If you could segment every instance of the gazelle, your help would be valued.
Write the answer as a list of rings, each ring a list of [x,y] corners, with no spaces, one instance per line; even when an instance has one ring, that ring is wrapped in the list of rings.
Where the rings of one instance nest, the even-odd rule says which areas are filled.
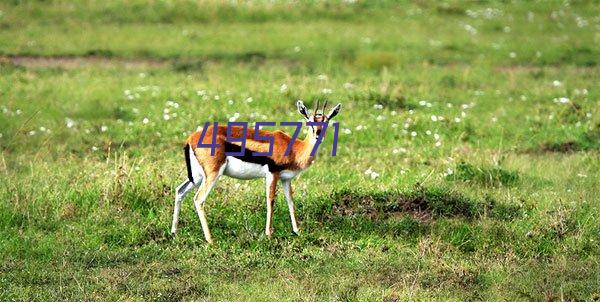
[[[284,155],[291,139],[290,135],[278,130],[272,132],[259,130],[260,137],[267,137],[273,140],[272,156],[253,156],[253,152],[269,152],[270,140],[255,140],[254,129],[247,129],[246,137],[245,152],[243,156],[227,156],[225,152],[241,152],[241,142],[226,142],[227,132],[227,126],[214,127],[210,126],[206,130],[202,143],[209,144],[213,136],[213,131],[217,131],[216,142],[218,146],[212,156],[210,149],[197,147],[202,132],[197,131],[188,137],[184,150],[187,169],[188,179],[177,187],[174,205],[171,233],[176,234],[182,200],[187,193],[199,185],[199,189],[194,197],[194,203],[206,241],[212,244],[212,240],[204,208],[207,197],[216,184],[219,178],[223,175],[239,179],[245,179],[266,178],[266,205],[267,209],[265,233],[269,238],[272,234],[272,220],[273,206],[276,195],[277,183],[281,181],[289,210],[293,232],[298,234],[299,230],[296,220],[292,192],[291,181],[301,172],[311,166],[314,160],[311,152],[322,130],[322,126],[307,126],[309,130],[305,140],[295,139],[288,157]],[[326,104],[318,114],[318,105],[311,116],[302,101],[297,101],[298,112],[309,122],[327,122],[339,113],[342,104],[337,104],[328,114],[324,115]],[[233,126],[229,137],[240,138],[243,132],[240,126]]]

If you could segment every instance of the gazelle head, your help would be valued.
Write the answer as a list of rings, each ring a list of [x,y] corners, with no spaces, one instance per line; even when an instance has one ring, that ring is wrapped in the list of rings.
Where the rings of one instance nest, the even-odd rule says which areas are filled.
[[[327,104],[327,100],[319,112],[319,107],[320,103],[318,100],[314,110],[311,115],[303,102],[299,100],[297,103],[297,107],[300,114],[309,122],[322,122],[327,123],[334,117],[338,114],[341,108],[341,103],[338,103],[326,116],[325,113]],[[322,130],[322,125],[316,126],[308,126],[311,135],[316,138],[320,135]]]

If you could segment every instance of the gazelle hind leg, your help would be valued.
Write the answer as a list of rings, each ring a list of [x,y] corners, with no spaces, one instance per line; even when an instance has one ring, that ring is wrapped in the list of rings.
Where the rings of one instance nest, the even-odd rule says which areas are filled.
[[[182,201],[187,194],[197,185],[194,184],[188,180],[185,181],[176,188],[176,195],[174,205],[172,225],[171,232],[172,236],[176,234],[181,206]]]
[[[286,180],[282,182],[285,197],[288,205],[289,211],[292,227],[294,233],[297,234],[299,233],[299,230],[295,216],[295,211],[294,204],[292,196],[291,180]]]

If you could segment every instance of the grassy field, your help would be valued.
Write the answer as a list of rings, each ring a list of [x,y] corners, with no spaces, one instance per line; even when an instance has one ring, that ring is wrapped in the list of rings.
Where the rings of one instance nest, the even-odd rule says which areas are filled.
[[[600,300],[600,91],[600,5],[595,1],[494,2],[430,1],[306,1],[149,1],[11,1],[0,2],[0,267],[0,300],[154,300],[158,301],[203,300],[370,301],[429,300]],[[169,235],[175,186],[187,177],[181,147],[187,135],[207,121],[226,122],[235,115],[238,121],[298,121],[295,103],[299,98],[312,108],[316,99],[344,105],[337,119],[341,126],[337,157],[330,156],[332,137],[328,137],[315,164],[293,183],[301,236],[293,236],[282,193],[275,206],[273,239],[264,237],[265,209],[263,181],[241,181],[223,177],[207,201],[207,213],[215,245],[206,245],[190,196],[185,199],[177,237]]]

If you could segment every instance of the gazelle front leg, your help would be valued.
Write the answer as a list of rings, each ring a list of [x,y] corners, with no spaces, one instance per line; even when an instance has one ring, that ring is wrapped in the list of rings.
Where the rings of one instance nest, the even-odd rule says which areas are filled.
[[[207,177],[204,181],[194,197],[194,204],[198,215],[200,220],[205,239],[209,243],[213,243],[206,216],[204,209],[204,205],[207,198],[210,192],[214,187],[218,179],[219,175],[218,174],[214,174]]]
[[[283,180],[282,183],[284,191],[284,194],[288,205],[290,216],[293,231],[295,234],[299,234],[299,228],[298,228],[295,216],[295,212],[293,198],[292,199],[293,192],[291,186],[291,180]]]
[[[279,178],[279,173],[267,173],[266,180],[266,200],[267,208],[266,223],[265,232],[266,236],[270,238],[273,232],[272,225],[273,206],[276,195],[277,185]]]

